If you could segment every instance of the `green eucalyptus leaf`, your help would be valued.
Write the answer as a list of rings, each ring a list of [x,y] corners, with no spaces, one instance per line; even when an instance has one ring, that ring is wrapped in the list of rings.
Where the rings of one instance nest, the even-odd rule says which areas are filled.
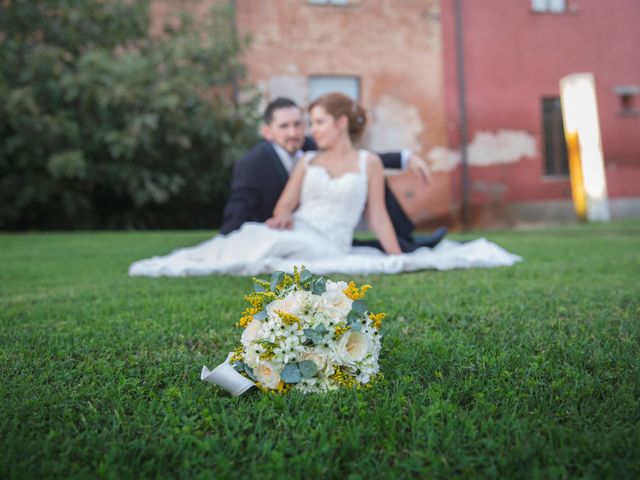
[[[348,314],[347,317],[347,325],[351,325],[359,321],[362,315],[352,309]]]
[[[250,367],[245,363],[244,364],[244,370],[247,374],[252,380],[256,381],[256,379],[254,375],[253,369]]]
[[[352,310],[357,312],[358,314],[363,315],[366,313],[368,308],[366,304],[363,300],[356,300],[352,302]]]
[[[315,332],[321,335],[328,333],[328,331],[325,326],[324,324],[318,324],[315,328]]]
[[[305,269],[304,268],[300,274],[300,281],[301,283],[305,283],[309,281],[312,277],[313,276],[311,272],[309,270]]]
[[[265,292],[266,290],[263,286],[257,283],[255,283],[254,286],[254,291],[257,292]]]
[[[319,324],[313,329],[308,328],[303,330],[305,335],[309,341],[316,345],[322,343],[323,337],[329,332],[323,324]]]
[[[302,378],[300,370],[297,363],[288,363],[280,374],[282,380],[286,383],[293,384],[298,383]]]
[[[313,294],[317,295],[321,295],[325,293],[326,291],[326,283],[327,279],[323,277],[320,277],[312,281],[311,290]]]
[[[262,310],[254,315],[253,318],[256,320],[263,320],[267,318],[267,314],[266,311]]]
[[[283,281],[284,277],[284,272],[280,271],[277,271],[272,274],[270,281],[270,291],[275,292],[277,286]]]
[[[319,335],[318,334],[315,330],[311,329],[304,329],[303,331],[308,340],[309,341],[313,344],[318,344],[320,339]]]
[[[317,374],[318,370],[317,366],[313,361],[309,360],[305,360],[298,363],[299,370],[303,378],[308,379],[313,377]]]
[[[242,372],[245,368],[245,363],[242,361],[240,360],[233,362],[232,367],[238,372]]]

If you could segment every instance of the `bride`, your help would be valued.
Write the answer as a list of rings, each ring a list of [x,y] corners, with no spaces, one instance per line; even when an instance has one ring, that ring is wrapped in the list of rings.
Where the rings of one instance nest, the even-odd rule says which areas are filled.
[[[253,275],[281,270],[292,271],[294,265],[305,264],[312,273],[347,273],[354,274],[391,273],[429,268],[447,269],[474,266],[493,266],[514,264],[519,258],[486,241],[478,241],[451,249],[451,241],[446,244],[442,255],[423,247],[410,254],[402,254],[384,201],[384,172],[380,157],[364,150],[357,150],[353,144],[362,135],[366,122],[365,110],[346,96],[339,93],[330,93],[319,98],[309,106],[312,135],[321,151],[307,153],[296,165],[270,219],[263,223],[245,223],[241,229],[224,236],[220,235],[193,247],[177,250],[166,256],[137,261],[130,266],[129,274],[133,276],[183,276],[216,274]],[[387,254],[369,247],[352,247],[352,236],[366,206],[367,221]]]

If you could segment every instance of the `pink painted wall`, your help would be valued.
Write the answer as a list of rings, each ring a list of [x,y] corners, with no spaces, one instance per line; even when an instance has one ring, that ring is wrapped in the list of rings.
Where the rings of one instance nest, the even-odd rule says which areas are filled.
[[[569,11],[561,14],[533,13],[530,0],[462,0],[469,136],[470,142],[476,132],[506,129],[523,130],[535,136],[537,155],[532,159],[524,159],[512,164],[470,168],[473,204],[492,201],[505,202],[521,202],[551,199],[570,199],[570,187],[568,179],[544,177],[544,144],[542,130],[541,98],[545,96],[559,96],[559,79],[568,74],[579,72],[592,72],[595,76],[608,187],[610,197],[640,197],[640,116],[622,117],[620,100],[613,90],[616,85],[640,84],[640,0],[568,0]],[[451,147],[459,146],[454,24],[454,0],[441,0],[445,85],[444,89],[448,139]],[[454,197],[460,193],[459,173],[452,175]],[[633,102],[636,109],[640,109],[640,98],[636,97]]]

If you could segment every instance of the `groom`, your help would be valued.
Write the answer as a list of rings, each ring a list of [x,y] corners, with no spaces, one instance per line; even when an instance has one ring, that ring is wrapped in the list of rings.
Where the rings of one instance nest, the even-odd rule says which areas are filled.
[[[305,137],[302,111],[295,102],[286,98],[277,98],[268,105],[264,113],[261,133],[266,141],[261,142],[235,163],[232,179],[230,195],[225,206],[220,233],[227,234],[239,228],[246,222],[264,222],[271,217],[276,204],[294,166],[306,150],[315,150],[316,146],[312,139]],[[410,252],[421,246],[433,247],[446,235],[446,229],[438,229],[434,235],[422,238],[413,238],[414,225],[404,212],[389,188],[385,185],[386,205],[403,252]],[[405,163],[428,184],[432,175],[425,163],[418,157],[414,155],[404,159],[402,153],[389,153],[380,155],[386,169],[398,169]],[[366,245],[381,248],[377,241],[356,241],[353,245]]]

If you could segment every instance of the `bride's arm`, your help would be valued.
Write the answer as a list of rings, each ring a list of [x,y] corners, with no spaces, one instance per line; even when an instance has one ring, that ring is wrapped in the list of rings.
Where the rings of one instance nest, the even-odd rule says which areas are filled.
[[[369,224],[387,254],[398,254],[402,253],[390,218],[387,210],[385,201],[384,172],[382,163],[380,159],[377,155],[369,154],[367,171],[369,179],[367,218]]]
[[[288,229],[292,228],[292,213],[297,207],[299,203],[301,193],[302,183],[305,173],[305,162],[302,158],[295,166],[285,187],[276,204],[272,217],[265,222],[270,228],[284,229]]]

